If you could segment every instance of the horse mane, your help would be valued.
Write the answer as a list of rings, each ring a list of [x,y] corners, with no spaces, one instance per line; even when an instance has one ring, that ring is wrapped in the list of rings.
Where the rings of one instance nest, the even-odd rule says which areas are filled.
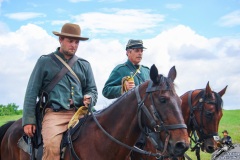
[[[173,81],[171,79],[166,77],[161,74],[158,76],[160,77],[160,81],[159,85],[161,88],[165,88],[169,91],[170,91],[171,94],[174,94],[176,92],[175,89],[175,85]],[[163,90],[165,89],[161,90],[161,92],[165,91]]]
[[[124,98],[129,95],[135,92],[133,92],[134,90],[134,88],[132,89],[127,92],[123,94],[115,100],[109,105],[102,109],[94,113],[101,113],[110,108],[114,105],[118,103],[120,103],[118,102],[122,100],[122,98]],[[140,85],[142,85],[141,83]]]
[[[160,79],[159,85],[161,88],[165,88],[172,94],[176,92],[175,89],[175,85],[171,79],[163,76],[162,74],[159,75]],[[135,88],[133,88],[127,92],[123,94],[114,101],[108,106],[96,113],[101,113],[103,112],[112,106],[118,103],[120,102],[118,101],[122,101],[123,98],[125,98],[130,95],[136,93],[134,92]],[[143,83],[139,85],[139,87],[145,84],[150,82],[150,80],[148,80]],[[160,91],[160,92],[164,92],[164,89]]]

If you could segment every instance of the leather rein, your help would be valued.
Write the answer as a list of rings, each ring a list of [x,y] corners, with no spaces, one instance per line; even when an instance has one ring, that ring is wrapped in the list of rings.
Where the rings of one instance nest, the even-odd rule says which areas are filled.
[[[164,121],[163,123],[161,116],[158,113],[154,104],[152,93],[158,91],[165,90],[169,90],[169,88],[163,89],[159,86],[152,87],[153,83],[154,82],[150,81],[146,90],[146,93],[143,99],[141,101],[141,97],[139,93],[139,86],[136,86],[134,89],[137,99],[138,103],[138,110],[137,114],[138,118],[138,123],[141,130],[150,140],[156,149],[158,145],[151,133],[145,131],[143,125],[142,127],[141,114],[142,110],[150,122],[152,128],[154,128],[154,134],[162,132],[160,131],[165,131],[166,136],[165,142],[164,149],[162,153],[152,153],[141,149],[135,146],[133,147],[126,144],[118,140],[109,134],[101,125],[98,121],[92,110],[90,108],[89,111],[90,111],[94,121],[104,134],[110,139],[116,143],[128,149],[138,153],[146,155],[155,157],[157,159],[161,159],[169,157],[162,154],[166,152],[168,142],[170,137],[168,130],[178,129],[183,128],[183,129],[187,129],[187,128],[186,124],[182,124],[164,125]],[[149,108],[152,110],[150,112],[144,104],[146,97],[150,94],[152,104]],[[69,148],[73,154],[75,159],[80,160],[78,156],[75,153],[73,146],[71,145]],[[157,124],[157,121],[160,121],[160,125]]]

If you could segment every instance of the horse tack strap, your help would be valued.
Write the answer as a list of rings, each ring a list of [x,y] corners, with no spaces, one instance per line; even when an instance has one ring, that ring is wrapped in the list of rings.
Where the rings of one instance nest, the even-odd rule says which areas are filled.
[[[167,87],[164,87],[164,88],[161,86],[156,86],[154,87],[148,87],[146,91],[146,93],[149,93],[157,91],[164,90],[164,91],[171,90]]]
[[[143,150],[140,149],[136,147],[132,147],[126,144],[125,144],[111,136],[100,124],[94,114],[92,110],[90,110],[91,114],[93,119],[97,125],[105,135],[109,137],[111,140],[120,145],[121,145],[126,148],[135,152],[146,155],[150,156],[159,157],[163,157],[158,153],[153,153]]]
[[[147,108],[146,107],[141,99],[139,92],[139,86],[138,86],[135,88],[136,98],[137,96],[138,106],[140,110],[141,108],[149,120],[152,127],[155,127],[156,125],[156,121],[155,123],[154,119]]]
[[[201,125],[199,126],[196,120],[194,113],[193,113],[195,109],[194,108],[192,105],[191,97],[193,92],[194,91],[190,91],[188,97],[188,102],[190,109],[190,114],[189,123],[188,121],[189,127],[192,121],[193,125],[193,130],[200,132],[200,136],[199,139],[196,139],[196,135],[195,137],[195,141],[200,142],[202,142],[204,139],[211,138],[214,136],[218,135],[218,133],[206,134],[204,132],[202,128],[203,126]],[[203,103],[212,103],[212,101],[205,101],[202,97],[202,100],[198,102]],[[202,118],[202,114],[201,116],[201,120],[203,120]],[[201,109],[202,112],[202,107],[200,107]],[[191,136],[190,138],[192,139]]]
[[[169,125],[159,126],[156,128],[155,129],[156,132],[160,132],[164,130],[165,130],[165,128],[169,130],[179,129],[180,128],[187,129],[187,128],[186,124],[172,124],[174,125]]]

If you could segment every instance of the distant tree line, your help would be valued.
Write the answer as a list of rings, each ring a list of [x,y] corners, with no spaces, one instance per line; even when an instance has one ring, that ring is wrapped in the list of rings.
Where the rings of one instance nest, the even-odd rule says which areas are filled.
[[[11,104],[4,105],[0,104],[0,116],[13,115],[20,115],[22,114],[22,110],[18,110],[19,106],[14,103],[9,103]]]

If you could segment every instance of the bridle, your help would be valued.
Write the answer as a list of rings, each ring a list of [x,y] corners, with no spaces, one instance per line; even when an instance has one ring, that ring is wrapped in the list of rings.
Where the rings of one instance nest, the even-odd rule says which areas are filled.
[[[141,130],[147,137],[149,137],[154,146],[157,147],[158,145],[155,139],[150,132],[146,132],[144,129],[144,126],[142,126],[141,113],[143,112],[146,116],[150,122],[152,128],[154,128],[154,134],[162,132],[160,131],[165,131],[166,136],[163,154],[166,150],[167,146],[170,136],[168,130],[178,129],[180,128],[187,129],[187,128],[186,124],[182,124],[164,125],[164,123],[156,108],[154,104],[152,93],[158,91],[166,90],[170,90],[169,86],[166,86],[166,88],[160,87],[162,86],[157,86],[153,87],[153,82],[149,81],[145,96],[142,100],[139,91],[139,86],[137,86],[131,90],[134,90],[137,98],[138,104],[138,110],[137,114],[138,118],[138,123]],[[116,143],[128,149],[138,153],[150,156],[153,156],[157,158],[155,159],[162,159],[170,156],[166,156],[161,153],[153,153],[137,148],[136,146],[132,147],[118,140],[109,134],[101,125],[98,121],[91,108],[90,106],[88,111],[92,113],[91,114],[94,120],[97,125],[105,135],[109,137],[109,139],[110,139]],[[152,110],[150,111],[148,110],[144,103],[145,99],[149,94],[151,99],[152,104],[149,108]],[[71,149],[70,153],[72,154],[73,153],[74,158],[78,160],[80,160],[76,154],[72,145],[68,147]],[[157,121],[160,121],[160,125],[157,124]]]
[[[169,130],[180,129],[180,128],[187,129],[187,128],[186,124],[179,124],[165,125],[162,119],[162,118],[156,109],[156,106],[155,106],[152,93],[158,91],[163,91],[170,90],[170,88],[167,84],[164,88],[160,86],[158,86],[152,87],[153,82],[151,81],[150,81],[147,88],[146,93],[142,101],[139,92],[139,87],[136,87],[135,92],[137,97],[138,105],[138,123],[141,130],[145,135],[145,136],[149,138],[150,142],[152,143],[155,148],[159,150],[158,144],[157,143],[155,139],[154,133],[159,133],[163,131],[165,132],[165,141],[164,148],[161,154],[164,155],[166,152],[168,142],[170,137]],[[149,121],[151,126],[152,129],[153,127],[154,132],[150,132],[151,130],[143,126],[142,125],[142,121],[141,115],[142,117],[142,112],[145,114]],[[150,112],[147,108],[144,103],[145,100],[148,95],[150,96],[151,101],[152,105],[150,105]],[[160,124],[156,124],[159,120]]]
[[[216,100],[217,101],[209,100],[207,99],[205,95],[205,91],[203,88],[200,93],[199,91],[199,94],[203,92],[203,93],[200,99],[199,97],[198,103],[194,106],[192,106],[192,102],[191,100],[193,91],[189,91],[188,98],[188,104],[190,108],[190,117],[188,122],[188,126],[191,126],[192,133],[190,136],[190,144],[194,143],[195,143],[195,147],[191,147],[191,151],[197,150],[196,151],[196,155],[198,159],[199,160],[200,160],[200,148],[203,148],[204,146],[204,140],[218,135],[218,133],[216,132],[208,134],[205,133],[203,129],[203,115],[205,110],[204,109],[204,104],[211,104],[215,105],[216,108],[218,104],[217,99],[218,96],[217,93],[213,92],[215,94]],[[196,117],[194,113],[195,110],[199,110],[201,113],[200,112],[201,118],[201,122],[199,125],[197,122]],[[212,117],[212,115],[208,116],[210,115],[205,114],[206,117],[211,119]],[[198,131],[200,135],[199,134],[199,139],[196,133],[196,131]],[[191,146],[193,145],[189,145]]]
[[[141,97],[139,92],[139,88],[140,86],[135,87],[134,90],[137,98],[138,104],[138,113],[137,111],[138,117],[138,123],[141,130],[146,136],[150,138],[150,140],[156,148],[157,144],[157,142],[156,142],[154,137],[150,133],[146,131],[142,125],[142,121],[141,114],[142,110],[150,122],[151,125],[154,129],[154,133],[158,133],[165,130],[166,136],[164,151],[166,150],[168,141],[170,137],[168,130],[170,130],[182,128],[187,129],[187,128],[186,124],[184,124],[164,125],[164,121],[163,123],[161,116],[158,113],[154,104],[152,93],[158,91],[166,90],[170,90],[169,86],[166,86],[165,90],[163,87],[157,86],[153,87],[153,82],[149,81],[147,89],[146,88],[146,93],[143,99],[141,101]],[[136,147],[132,147],[125,144],[119,141],[107,133],[102,127],[97,120],[93,113],[92,114],[93,118],[96,123],[101,130],[112,140],[117,143],[135,152],[146,155],[156,157],[157,159],[161,159],[167,157],[169,157],[159,153],[153,153],[142,150]],[[151,99],[152,105],[148,108],[152,108],[150,112],[147,108],[144,103],[145,99],[149,94]],[[160,121],[160,125],[157,124],[157,121]],[[151,112],[152,116],[150,113]]]

